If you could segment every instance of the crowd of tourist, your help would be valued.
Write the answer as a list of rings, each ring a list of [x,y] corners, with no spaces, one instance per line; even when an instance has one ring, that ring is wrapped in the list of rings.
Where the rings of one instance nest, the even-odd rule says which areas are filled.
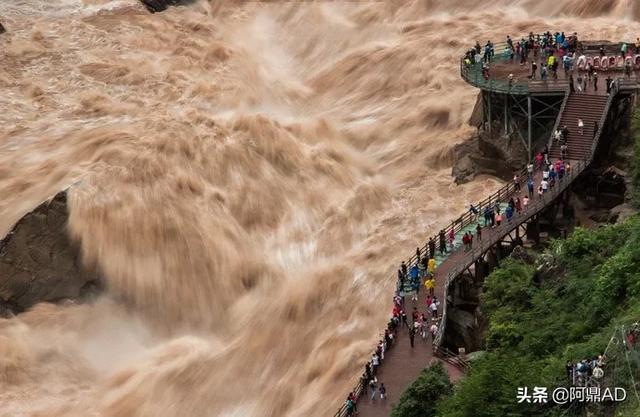
[[[597,92],[599,77],[596,66],[592,61],[584,60],[577,74],[573,73],[579,57],[583,54],[582,46],[576,32],[570,35],[560,32],[552,33],[548,31],[543,34],[531,34],[516,41],[508,36],[503,50],[496,52],[494,43],[490,40],[483,46],[478,42],[464,54],[463,62],[468,67],[477,64],[482,64],[482,77],[486,80],[490,80],[491,64],[498,54],[502,61],[518,63],[522,66],[529,65],[529,72],[528,79],[545,81],[550,78],[557,81],[559,68],[563,69],[565,76],[570,82],[571,91],[584,92],[592,88]],[[640,37],[635,44],[630,46],[626,43],[621,43],[618,53],[624,58],[633,56],[633,53],[640,54]],[[636,63],[625,59],[622,68],[626,77],[630,78],[633,72],[633,68]],[[509,74],[507,80],[510,88],[516,81],[513,74]],[[607,94],[611,89],[613,79],[609,76],[606,81]],[[602,46],[599,51],[600,59],[606,55],[606,50]]]

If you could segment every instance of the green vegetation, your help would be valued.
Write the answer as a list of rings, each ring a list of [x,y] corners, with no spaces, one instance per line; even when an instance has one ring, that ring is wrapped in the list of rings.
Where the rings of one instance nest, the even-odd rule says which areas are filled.
[[[438,400],[443,396],[447,396],[451,394],[452,388],[448,375],[442,364],[438,362],[434,365],[423,370],[418,377],[407,389],[402,395],[398,404],[392,410],[391,417],[420,417],[433,416],[435,412]]]
[[[633,186],[632,195],[632,201],[635,207],[640,209],[640,108],[637,108],[632,116],[631,133],[634,144],[634,151],[632,165],[632,182]]]
[[[634,216],[622,224],[605,226],[594,230],[579,229],[567,240],[555,241],[547,252],[539,257],[534,266],[510,259],[487,278],[481,307],[490,321],[485,341],[488,353],[473,363],[471,371],[454,389],[454,394],[440,400],[436,411],[422,412],[421,417],[493,417],[585,415],[586,410],[551,404],[517,404],[517,387],[548,387],[550,391],[556,387],[569,385],[564,366],[567,361],[577,361],[603,353],[609,347],[605,377],[606,385],[627,387],[628,398],[620,415],[639,416],[640,405],[633,393],[632,380],[640,376],[640,359],[637,352],[629,353],[630,360],[621,344],[617,355],[609,343],[613,334],[620,334],[621,326],[628,326],[640,319],[640,216]],[[406,392],[403,396],[398,409],[412,397]],[[602,415],[602,410],[589,409],[593,416]],[[403,417],[418,414],[394,414]]]

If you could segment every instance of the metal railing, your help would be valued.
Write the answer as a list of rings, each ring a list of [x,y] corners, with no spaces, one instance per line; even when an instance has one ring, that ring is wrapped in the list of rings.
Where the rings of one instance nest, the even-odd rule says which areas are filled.
[[[470,366],[469,362],[453,352],[443,346],[439,346],[434,344],[433,349],[434,354],[442,359],[447,362],[452,364],[457,367],[464,370],[469,370]]]
[[[565,109],[569,97],[570,91],[568,87],[566,91],[565,89],[565,95],[559,112],[553,127],[547,147],[550,151],[553,145],[554,135],[555,132],[559,127],[561,121],[561,117]]]
[[[465,57],[460,58],[460,69],[461,77],[470,84],[478,88],[500,93],[507,93],[517,95],[525,95],[534,90],[538,92],[549,91],[562,91],[569,88],[569,84],[568,80],[553,79],[539,80],[532,80],[528,79],[522,80],[495,79],[491,77],[491,71],[489,67],[489,76],[487,79],[483,75],[483,62],[465,63]],[[496,62],[501,63],[514,62],[511,58],[511,53],[506,42],[495,43],[493,48],[494,54],[490,60],[489,65]],[[535,36],[543,36],[541,33]],[[518,41],[514,39],[514,44]],[[524,38],[528,38],[527,34]]]
[[[560,183],[560,187],[555,188],[555,191],[550,192],[548,197],[543,197],[542,201],[537,200],[533,210],[529,207],[527,217],[519,217],[518,221],[511,225],[507,222],[499,227],[503,229],[500,233],[492,234],[492,239],[488,241],[486,240],[480,242],[480,247],[473,248],[461,261],[457,263],[456,267],[448,273],[445,283],[444,291],[443,310],[442,315],[434,341],[434,345],[440,345],[446,328],[448,290],[452,281],[465,270],[480,256],[507,234],[534,215],[546,207],[546,203],[554,199],[592,162],[611,106],[614,98],[619,91],[620,85],[620,79],[616,79],[613,85],[600,121],[599,129],[593,140],[591,151],[588,160],[580,161],[572,169],[568,176],[567,180],[563,179]],[[566,96],[560,112],[558,115],[554,129],[556,129],[562,116],[568,97]]]
[[[470,250],[466,254],[447,275],[445,282],[444,291],[443,312],[434,341],[434,345],[441,345],[442,340],[446,326],[448,295],[449,288],[452,281],[456,278],[486,252],[508,234],[546,207],[548,203],[552,201],[564,191],[576,177],[580,175],[588,165],[589,161],[578,161],[562,179],[556,182],[556,185],[552,188],[540,198],[534,197],[527,209],[519,214],[515,214],[511,220],[505,221],[492,232],[489,237],[480,241]]]

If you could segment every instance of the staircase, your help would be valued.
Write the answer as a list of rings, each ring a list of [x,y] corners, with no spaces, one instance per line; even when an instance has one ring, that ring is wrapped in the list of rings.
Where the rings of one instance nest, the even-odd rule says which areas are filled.
[[[567,158],[573,160],[588,160],[591,155],[591,151],[594,138],[594,122],[598,123],[599,128],[602,128],[601,123],[604,113],[607,109],[608,95],[593,95],[582,93],[571,93],[568,98],[565,106],[560,118],[559,128],[567,126],[569,133],[567,143]],[[554,159],[560,158],[560,145],[554,142],[550,150],[550,156]],[[584,123],[584,130],[583,135],[580,135],[578,127],[578,118],[582,119]]]

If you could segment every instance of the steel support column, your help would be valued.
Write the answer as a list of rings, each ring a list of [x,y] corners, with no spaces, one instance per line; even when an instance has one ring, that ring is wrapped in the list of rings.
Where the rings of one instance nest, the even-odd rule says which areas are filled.
[[[491,96],[492,94],[490,90],[488,93],[488,131],[490,136],[492,136],[492,105]]]
[[[528,135],[527,142],[528,160],[531,161],[532,159],[532,151],[531,153],[532,147],[531,143],[532,141],[532,100],[530,95],[529,94],[527,98],[528,108]]]

